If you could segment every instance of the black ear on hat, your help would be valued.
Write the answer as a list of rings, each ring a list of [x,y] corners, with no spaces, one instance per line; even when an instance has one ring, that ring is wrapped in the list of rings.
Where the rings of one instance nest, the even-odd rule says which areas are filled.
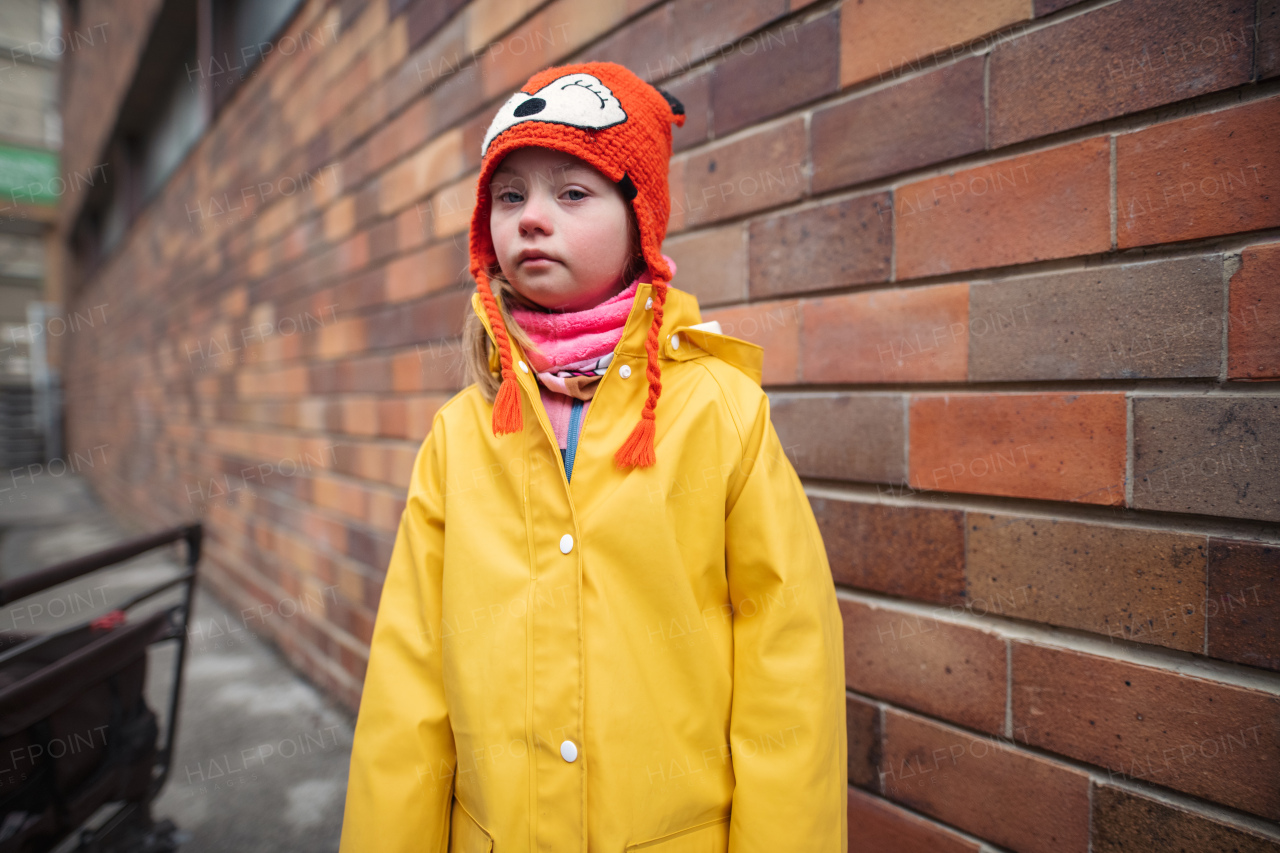
[[[629,202],[636,198],[638,191],[636,187],[628,175],[625,174],[616,184],[621,192],[625,200]]]
[[[682,103],[676,98],[668,92],[660,88],[655,87],[658,92],[662,95],[667,102],[671,110],[674,115],[685,115],[685,109]]]

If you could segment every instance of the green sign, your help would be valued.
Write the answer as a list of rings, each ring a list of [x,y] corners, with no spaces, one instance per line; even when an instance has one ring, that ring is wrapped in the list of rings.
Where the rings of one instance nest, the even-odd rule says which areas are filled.
[[[50,151],[22,148],[0,145],[0,195],[7,196],[17,203],[51,205],[55,204],[66,188],[65,182],[59,175],[58,153]]]

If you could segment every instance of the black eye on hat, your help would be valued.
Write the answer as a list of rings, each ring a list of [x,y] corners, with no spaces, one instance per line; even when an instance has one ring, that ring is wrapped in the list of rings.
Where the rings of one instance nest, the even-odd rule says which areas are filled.
[[[522,118],[540,113],[546,108],[546,102],[543,98],[533,97],[520,104],[514,111],[514,116]]]

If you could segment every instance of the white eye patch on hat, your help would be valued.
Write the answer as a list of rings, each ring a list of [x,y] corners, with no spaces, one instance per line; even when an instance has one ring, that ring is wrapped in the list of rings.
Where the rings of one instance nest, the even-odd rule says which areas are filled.
[[[627,115],[613,92],[595,76],[585,73],[575,73],[557,79],[533,93],[517,92],[507,100],[494,118],[482,142],[482,158],[495,137],[516,124],[532,121],[560,124],[588,130],[601,130],[627,121]]]

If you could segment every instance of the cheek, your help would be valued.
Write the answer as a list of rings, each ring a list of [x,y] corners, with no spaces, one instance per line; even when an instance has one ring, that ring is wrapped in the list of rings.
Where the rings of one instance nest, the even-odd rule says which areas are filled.
[[[628,252],[628,228],[625,211],[611,208],[597,211],[596,215],[584,217],[580,220],[573,236],[575,253],[603,272],[616,274],[625,262]]]

